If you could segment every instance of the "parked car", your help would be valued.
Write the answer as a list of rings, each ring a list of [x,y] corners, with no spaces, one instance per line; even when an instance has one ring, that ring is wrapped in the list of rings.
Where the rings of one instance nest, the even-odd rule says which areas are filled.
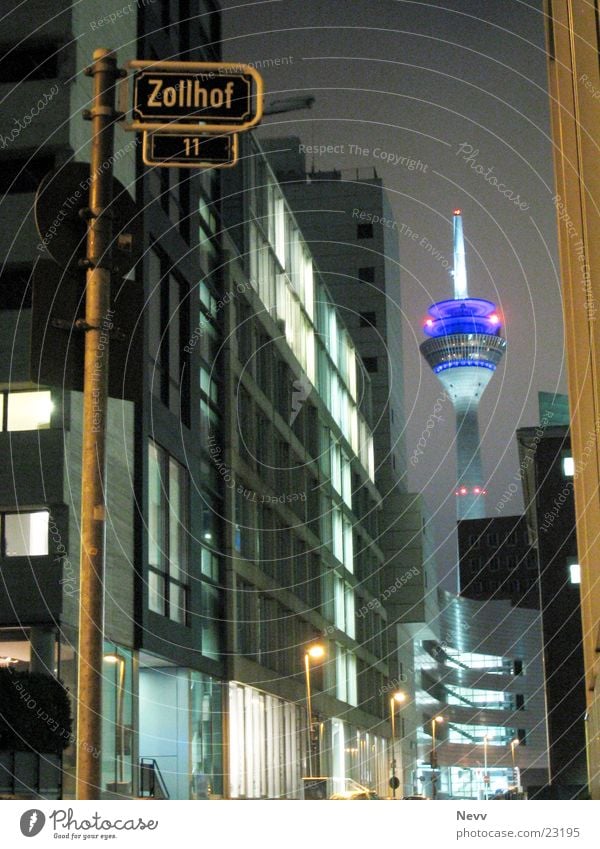
[[[428,800],[428,797],[422,794],[415,794],[403,797],[403,800]]]

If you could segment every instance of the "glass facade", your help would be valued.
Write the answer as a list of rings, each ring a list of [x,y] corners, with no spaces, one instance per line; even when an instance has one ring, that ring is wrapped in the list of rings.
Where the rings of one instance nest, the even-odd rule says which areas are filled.
[[[308,745],[306,714],[299,706],[251,687],[233,682],[229,683],[229,721],[230,729],[229,746],[230,796],[235,799],[270,798],[300,799],[303,795],[302,776],[309,774],[307,761]]]
[[[133,651],[105,641],[102,675],[102,785],[109,792],[126,797],[132,794],[134,776],[134,719]]]

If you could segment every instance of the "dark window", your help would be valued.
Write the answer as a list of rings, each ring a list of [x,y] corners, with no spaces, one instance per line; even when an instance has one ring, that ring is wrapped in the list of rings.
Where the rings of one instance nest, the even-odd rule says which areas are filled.
[[[514,675],[521,675],[523,672],[523,661],[519,659],[515,659],[513,667]]]
[[[474,558],[469,561],[471,571],[474,572],[478,572],[481,567],[480,559],[478,558]]]
[[[46,156],[33,157],[28,156],[3,160],[3,166],[0,170],[0,194],[32,193],[36,191],[40,183],[47,173],[53,169],[55,162],[54,157]]]
[[[8,52],[3,52],[3,57],[0,61],[0,83],[20,82],[24,80],[47,79],[57,78],[58,72],[58,44],[53,43],[49,44],[23,45]]]
[[[371,266],[366,267],[360,267],[358,270],[358,278],[360,282],[371,283],[375,283],[375,267]]]
[[[373,238],[373,224],[368,222],[362,222],[357,225],[357,239],[368,239]]]
[[[516,700],[516,709],[519,710],[524,710],[525,708],[525,699],[523,694],[516,694],[515,698]]]
[[[370,373],[376,373],[378,370],[378,364],[377,357],[363,357],[363,363],[366,371]]]
[[[31,292],[30,281],[31,269],[28,265],[19,267],[9,267],[4,269],[0,277],[0,310],[16,310],[31,308]]]
[[[364,312],[359,314],[359,327],[376,327],[377,323],[376,318],[376,312]]]
[[[471,547],[479,547],[480,541],[480,539],[478,535],[474,534],[470,534],[468,537],[468,545]]]
[[[508,568],[513,569],[517,566],[517,559],[516,555],[512,554],[509,554],[505,556],[505,563]]]
[[[489,567],[490,571],[495,572],[499,571],[500,563],[500,561],[498,557],[492,557],[489,563]]]
[[[526,745],[526,731],[523,729],[518,729],[517,733],[517,737],[519,742],[519,745]]]
[[[487,544],[490,546],[497,546],[498,544],[498,534],[494,532],[492,533],[488,533],[487,536]]]

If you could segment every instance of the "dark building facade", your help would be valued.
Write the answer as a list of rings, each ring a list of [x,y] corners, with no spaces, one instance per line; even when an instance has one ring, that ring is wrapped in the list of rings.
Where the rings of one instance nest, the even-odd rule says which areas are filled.
[[[515,605],[539,609],[538,565],[536,548],[530,543],[525,516],[502,516],[486,519],[463,520],[458,523],[459,570],[460,592],[462,596],[476,600],[509,600]]]
[[[580,573],[576,536],[573,485],[575,472],[568,427],[559,425],[543,428],[523,428],[517,431],[517,436],[523,479],[526,519],[530,537],[538,552],[540,596],[551,784],[568,786],[570,796],[587,785],[585,716],[586,701],[582,641]]]

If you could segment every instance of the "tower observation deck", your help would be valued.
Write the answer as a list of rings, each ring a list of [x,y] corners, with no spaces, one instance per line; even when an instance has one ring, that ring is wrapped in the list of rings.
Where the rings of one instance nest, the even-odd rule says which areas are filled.
[[[492,301],[468,297],[464,242],[461,211],[457,209],[453,212],[454,232],[454,298],[430,305],[423,331],[429,338],[421,344],[420,351],[444,387],[453,404],[456,415],[457,481],[455,489],[458,519],[484,518],[486,492],[481,457],[478,415],[479,401],[506,349],[506,341],[501,335],[501,320]]]

